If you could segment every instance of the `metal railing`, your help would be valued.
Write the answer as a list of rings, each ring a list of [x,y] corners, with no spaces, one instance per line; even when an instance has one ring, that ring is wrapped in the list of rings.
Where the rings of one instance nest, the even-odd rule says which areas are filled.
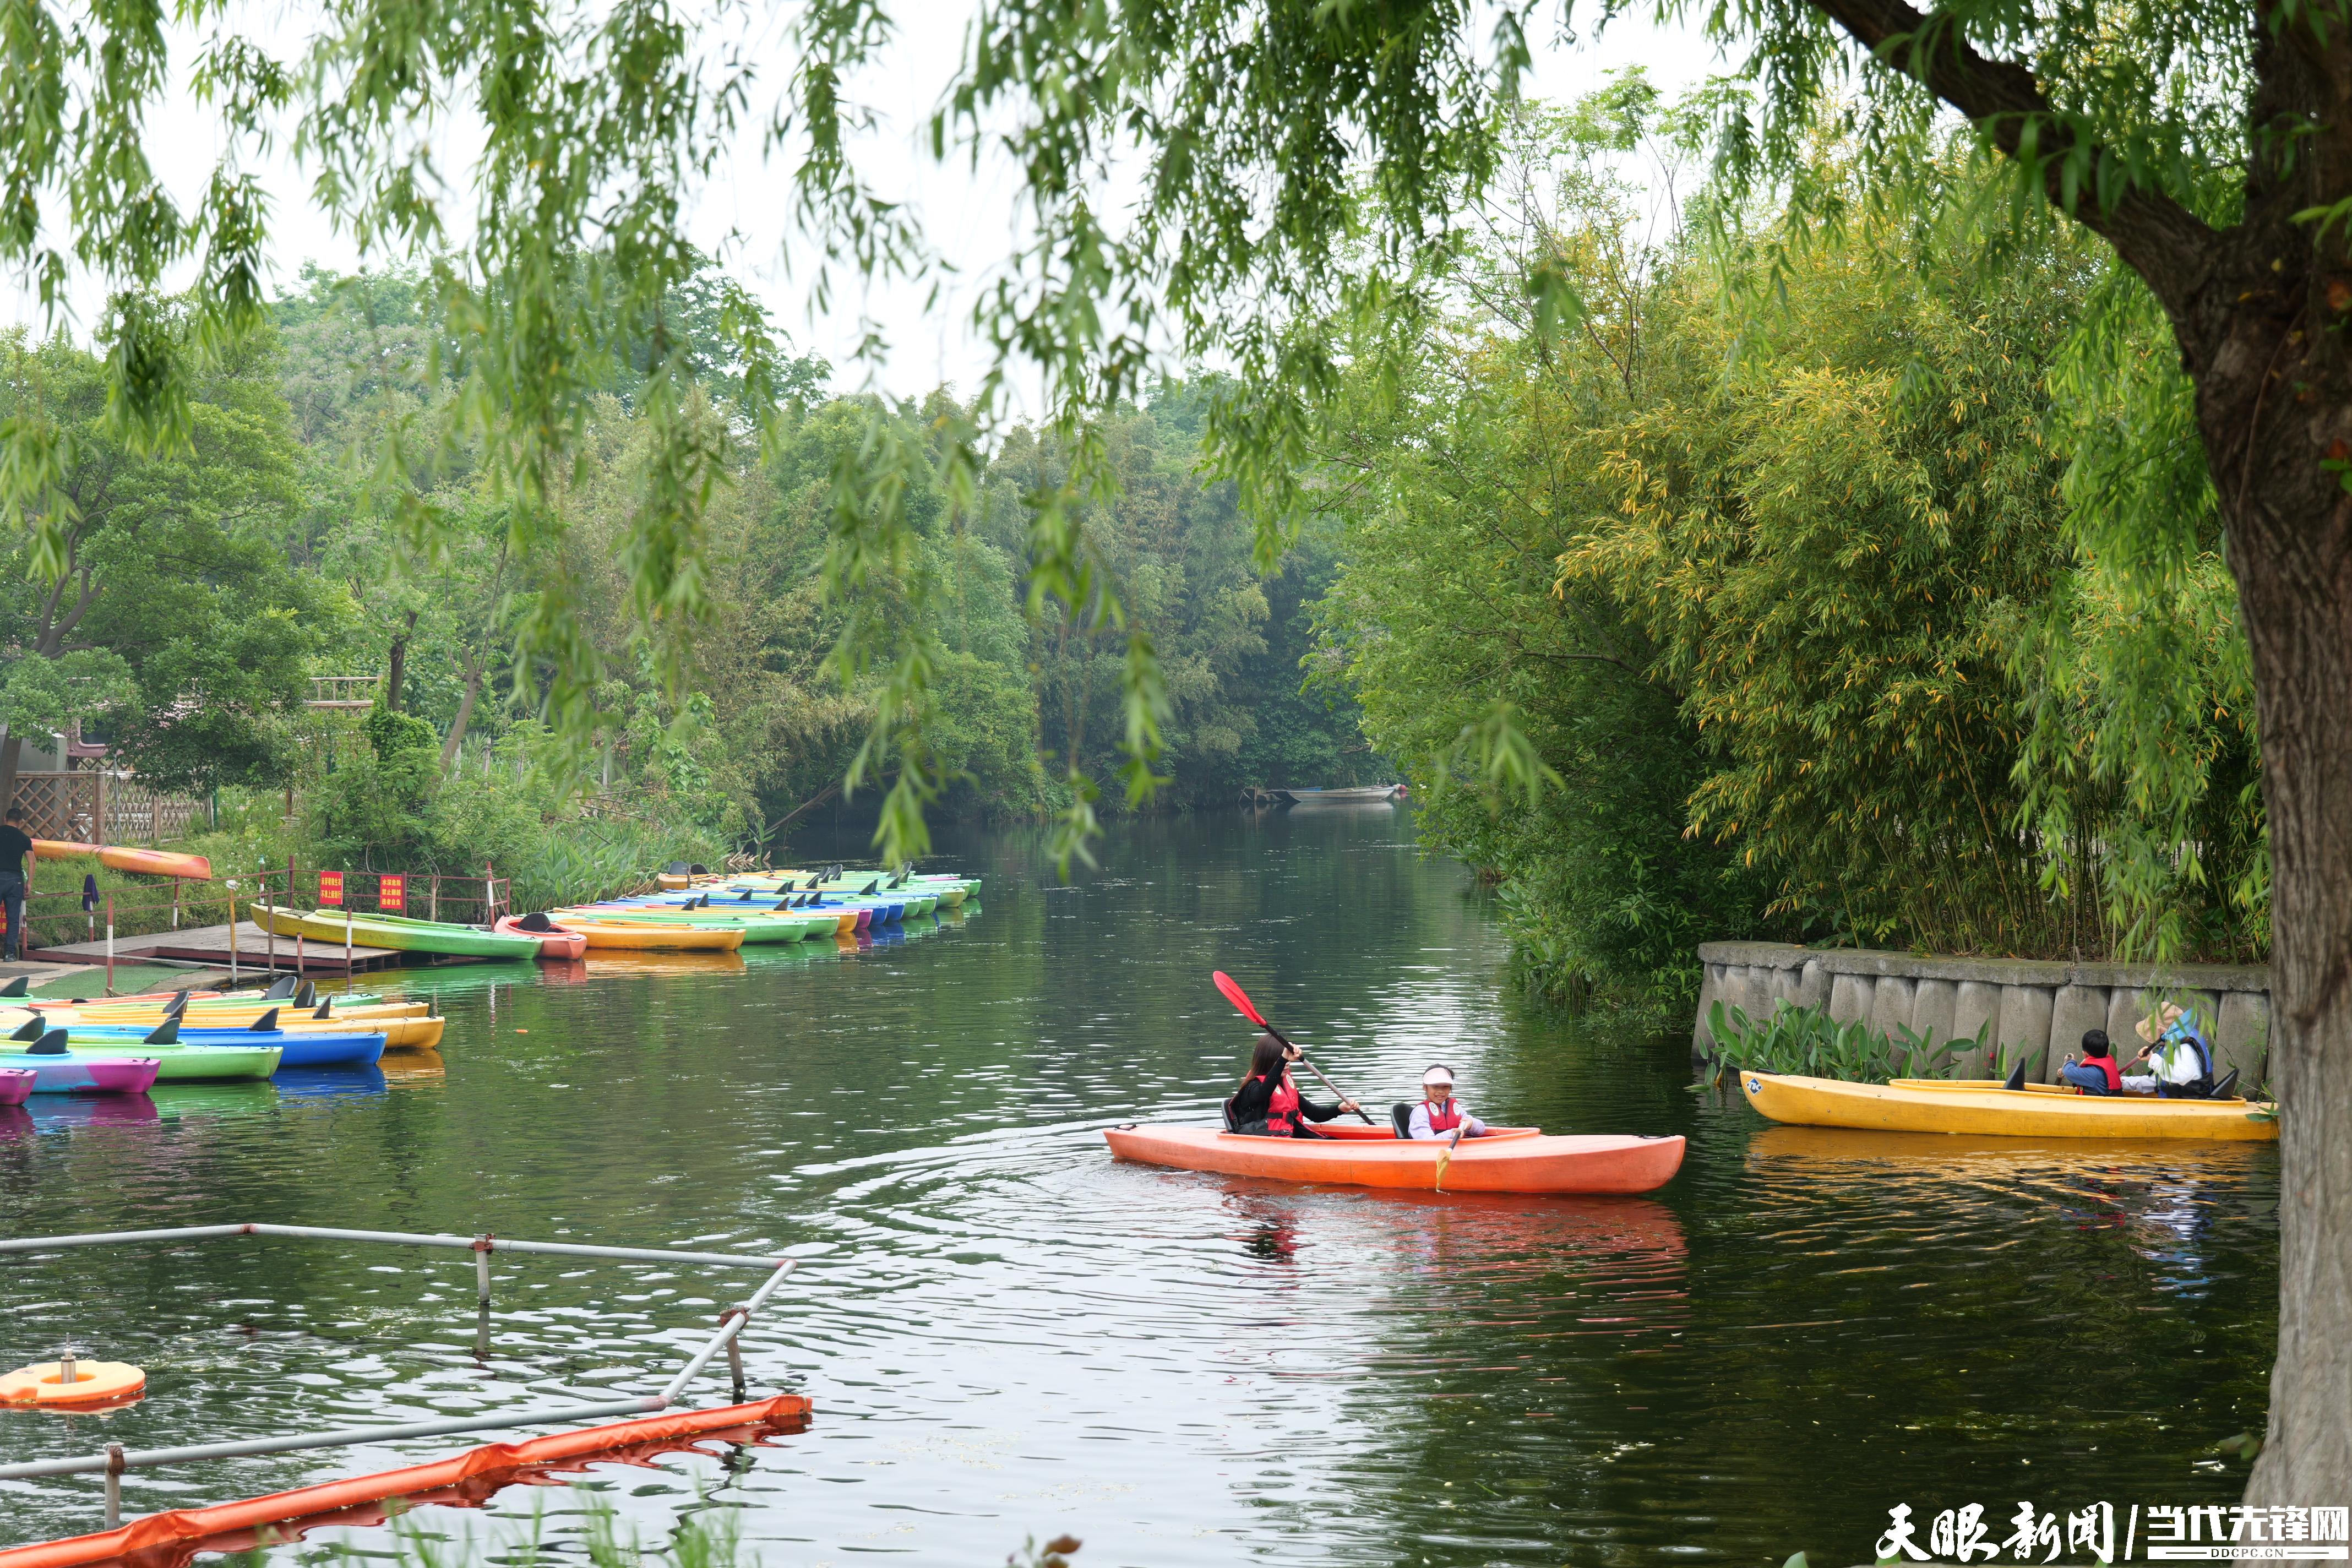
[[[746,1386],[739,1341],[745,1328],[795,1266],[793,1259],[678,1250],[513,1240],[487,1233],[475,1237],[254,1223],[0,1239],[0,1254],[157,1242],[184,1243],[249,1236],[363,1242],[470,1250],[476,1255],[478,1303],[477,1353],[486,1353],[491,1300],[489,1258],[493,1252],[767,1269],[771,1274],[742,1305],[721,1312],[718,1328],[658,1394],[590,1403],[548,1405],[487,1415],[328,1430],[146,1450],[129,1450],[112,1443],[101,1453],[0,1466],[0,1480],[95,1473],[105,1474],[107,1527],[121,1523],[120,1478],[126,1469],[456,1434],[478,1430],[648,1414],[668,1408],[722,1349],[728,1355],[735,1398],[740,1402]]]

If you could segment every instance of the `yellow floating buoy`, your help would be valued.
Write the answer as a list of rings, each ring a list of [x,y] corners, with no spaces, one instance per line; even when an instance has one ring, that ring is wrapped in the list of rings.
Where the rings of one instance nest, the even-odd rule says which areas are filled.
[[[126,1363],[75,1360],[72,1383],[64,1382],[64,1362],[37,1363],[0,1375],[0,1402],[15,1405],[68,1407],[126,1401],[141,1394],[145,1384],[144,1370]]]

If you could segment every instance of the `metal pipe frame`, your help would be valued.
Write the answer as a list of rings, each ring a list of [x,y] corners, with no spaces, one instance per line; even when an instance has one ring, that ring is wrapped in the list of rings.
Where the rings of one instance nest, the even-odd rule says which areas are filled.
[[[151,1242],[210,1240],[239,1236],[270,1236],[304,1239],[359,1241],[466,1250],[774,1269],[790,1267],[788,1258],[516,1240],[488,1235],[467,1237],[439,1234],[404,1233],[258,1223],[248,1223],[0,1240],[0,1253],[34,1252],[59,1248]]]
[[[749,1322],[793,1269],[793,1259],[570,1244],[520,1242],[495,1238],[358,1230],[255,1223],[0,1240],[0,1252],[26,1252],[123,1243],[206,1240],[252,1235],[462,1248],[477,1253],[478,1273],[486,1277],[489,1251],[766,1268],[771,1273],[743,1305],[722,1312],[718,1329],[659,1394],[594,1403],[556,1405],[372,1427],[344,1428],[153,1450],[125,1451],[117,1444],[100,1454],[0,1466],[0,1480],[98,1472],[107,1473],[110,1519],[119,1512],[119,1478],[124,1469],[446,1435],[455,1433],[661,1412],[677,1402],[691,1381],[724,1349],[739,1363],[738,1341]]]

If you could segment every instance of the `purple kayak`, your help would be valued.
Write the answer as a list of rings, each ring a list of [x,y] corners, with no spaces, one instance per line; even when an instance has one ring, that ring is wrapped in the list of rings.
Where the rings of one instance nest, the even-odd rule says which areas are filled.
[[[33,1091],[37,1077],[33,1071],[12,1068],[0,1068],[0,1105],[21,1105]]]
[[[155,1058],[92,1058],[74,1055],[47,1058],[27,1053],[10,1057],[11,1068],[34,1079],[29,1093],[144,1093],[154,1082],[162,1064]]]

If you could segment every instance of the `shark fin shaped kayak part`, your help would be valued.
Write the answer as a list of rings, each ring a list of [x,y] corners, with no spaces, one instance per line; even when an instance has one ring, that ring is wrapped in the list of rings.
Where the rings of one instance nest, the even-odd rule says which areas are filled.
[[[253,1032],[268,1032],[278,1028],[280,1008],[273,1006],[265,1012],[248,1026]]]
[[[142,1043],[152,1046],[177,1044],[180,1026],[179,1020],[174,1017],[166,1019],[144,1037]]]
[[[68,1032],[63,1028],[55,1028],[45,1033],[28,1047],[27,1055],[65,1055],[68,1049]]]
[[[0,997],[19,997],[28,994],[30,987],[30,977],[26,975],[19,975],[10,980],[4,985],[0,985]]]
[[[48,1026],[39,1016],[36,1015],[13,1033],[9,1038],[20,1041],[34,1041],[39,1039],[47,1030]]]

